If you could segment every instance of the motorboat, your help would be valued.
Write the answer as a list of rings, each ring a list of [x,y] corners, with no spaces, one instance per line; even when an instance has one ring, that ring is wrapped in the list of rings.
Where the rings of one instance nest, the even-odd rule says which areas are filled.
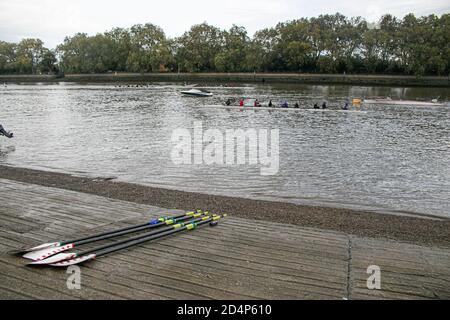
[[[191,96],[202,97],[209,97],[213,96],[213,93],[210,92],[205,90],[197,89],[194,88],[186,91],[181,91],[182,94]]]

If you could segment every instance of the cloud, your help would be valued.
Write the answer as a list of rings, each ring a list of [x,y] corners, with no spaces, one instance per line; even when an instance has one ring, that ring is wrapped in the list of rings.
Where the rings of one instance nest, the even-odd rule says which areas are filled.
[[[66,37],[82,31],[92,35],[116,27],[128,27],[135,24],[150,22],[162,27],[170,37],[179,36],[193,25],[204,21],[222,28],[228,28],[233,24],[245,26],[251,35],[259,29],[276,25],[278,22],[329,13],[339,12],[348,16],[362,16],[371,21],[377,21],[382,14],[389,13],[401,17],[410,12],[420,16],[433,13],[440,14],[450,12],[450,5],[447,0],[436,0],[432,2],[424,2],[420,0],[378,1],[372,0],[337,0],[333,1],[317,0],[313,1],[303,0],[226,0],[222,1],[202,0],[167,0],[159,2],[140,0],[63,0],[17,0],[11,1],[1,0],[0,5],[0,40],[9,41],[18,41],[25,37],[37,37],[43,39],[47,46],[54,47]]]

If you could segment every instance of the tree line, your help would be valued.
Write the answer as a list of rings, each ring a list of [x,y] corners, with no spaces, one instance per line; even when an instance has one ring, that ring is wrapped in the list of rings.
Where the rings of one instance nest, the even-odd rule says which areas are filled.
[[[65,38],[64,42],[52,50],[45,48],[40,39],[25,39],[17,44],[0,41],[0,73],[7,74],[74,73],[139,72],[277,72],[394,74],[403,75],[450,75],[450,14],[415,17],[412,13],[400,19],[388,14],[383,16],[377,24],[371,24],[360,17],[348,17],[337,13],[333,15],[323,15],[284,22],[256,32],[253,37],[249,36],[245,28],[234,25],[228,30],[222,30],[206,23],[195,25],[178,38],[168,38],[161,28],[152,24],[136,25],[129,28],[117,28],[91,36],[81,33]]]

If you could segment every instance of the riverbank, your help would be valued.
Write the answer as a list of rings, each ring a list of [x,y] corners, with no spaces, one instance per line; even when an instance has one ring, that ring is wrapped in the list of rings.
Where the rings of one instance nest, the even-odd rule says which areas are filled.
[[[423,77],[388,75],[354,75],[332,74],[311,74],[289,73],[148,73],[144,74],[132,73],[109,73],[105,74],[68,74],[63,77],[59,77],[50,75],[0,75],[0,83],[4,82],[9,83],[34,82],[81,82],[98,83],[121,82],[192,82],[247,83],[295,83],[302,84],[347,85],[388,86],[450,87],[450,77]]]
[[[337,231],[356,236],[397,240],[422,245],[450,247],[450,220],[403,216],[337,208],[314,206],[306,206],[280,202],[265,201],[170,190],[99,178],[73,176],[68,174],[43,171],[5,166],[0,166],[0,178],[49,187],[53,187],[106,197],[108,198],[173,209],[187,210],[202,209],[217,213],[229,213],[236,217],[309,227],[333,231]]]

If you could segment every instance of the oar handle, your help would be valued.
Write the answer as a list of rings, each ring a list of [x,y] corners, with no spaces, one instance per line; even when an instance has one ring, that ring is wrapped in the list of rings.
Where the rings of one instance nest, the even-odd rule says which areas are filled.
[[[153,240],[157,239],[187,230],[192,230],[202,225],[209,223],[213,221],[218,221],[222,216],[214,216],[207,219],[203,218],[197,219],[185,225],[173,226],[171,230],[152,235],[143,236],[134,240],[130,239],[114,245],[113,247],[105,248],[104,250],[96,251],[96,257],[97,257],[128,248],[133,246]]]
[[[140,231],[148,229],[154,227],[151,225],[145,224],[145,225],[131,229],[129,229],[112,233],[97,237],[75,242],[74,244],[77,246],[102,240],[104,240],[116,237],[123,235]]]
[[[99,238],[113,234],[125,231],[129,231],[129,230],[151,225],[154,227],[157,227],[163,225],[166,220],[169,219],[177,219],[186,216],[192,216],[196,213],[192,212],[188,212],[183,214],[171,217],[162,218],[156,219],[154,219],[146,223],[127,227],[96,234],[76,239],[69,240],[61,242],[60,245],[64,245],[74,243],[78,243],[83,241],[83,243],[88,243],[87,240],[98,239],[93,241],[95,241],[99,240]],[[164,219],[164,221],[153,224],[152,222],[160,219]]]
[[[106,244],[83,252],[77,255],[85,255],[119,244],[138,239],[152,235],[158,234],[166,231],[171,230],[177,227],[176,222],[183,221],[194,218],[199,218],[203,214],[199,213],[192,216],[185,216],[178,219],[174,219],[174,218],[167,220],[163,223],[160,223],[168,226],[165,228],[160,228],[152,232],[143,234],[123,240],[118,242]],[[86,242],[91,242],[99,240],[103,240],[115,237],[122,235],[136,232],[148,229],[153,229],[156,225],[147,225],[142,227],[134,229],[131,231],[125,231],[109,235],[100,239],[95,240],[91,239]],[[85,243],[78,243],[75,245],[80,245]],[[182,222],[181,225],[185,225]]]
[[[68,240],[60,243],[60,245],[70,244],[71,243],[77,243],[82,242],[87,243],[88,240],[96,239],[116,233],[126,231],[137,228],[148,226],[148,223],[144,223],[146,224],[141,224],[127,227],[114,230],[96,234],[76,239]]]
[[[168,220],[177,219],[185,217],[192,217],[199,214],[209,214],[208,212],[204,212],[200,210],[195,211],[197,212],[189,212],[176,216],[162,217],[155,219],[150,220],[148,223],[150,225],[158,225],[158,226],[162,224]]]

